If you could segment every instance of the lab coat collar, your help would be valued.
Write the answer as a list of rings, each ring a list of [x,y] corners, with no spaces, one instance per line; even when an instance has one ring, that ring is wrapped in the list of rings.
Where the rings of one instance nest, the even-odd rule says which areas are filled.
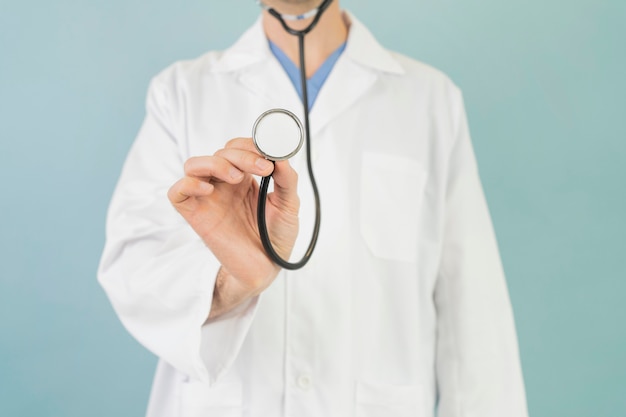
[[[344,19],[350,29],[346,49],[344,52],[349,59],[365,67],[383,72],[401,74],[405,72],[403,68],[392,55],[389,51],[382,47],[368,29],[349,12],[344,11]]]
[[[403,68],[388,51],[381,46],[366,27],[348,11],[343,12],[344,19],[349,27],[349,32],[346,49],[343,54],[354,62],[371,69],[384,72],[400,74],[404,73]],[[214,67],[215,72],[225,72],[236,71],[263,61],[273,59],[262,25],[261,17],[259,17],[252,27],[245,32],[234,45],[225,51],[221,58]]]
[[[271,51],[262,26],[261,16],[230,48],[225,50],[218,62],[213,67],[213,72],[231,72],[240,70],[244,68],[271,58]]]
[[[400,74],[404,73],[403,68],[390,53],[379,44],[362,23],[345,11],[344,18],[349,26],[349,32],[346,49],[335,65],[320,92],[310,114],[312,140],[328,123],[348,109],[371,87],[382,73]],[[303,115],[301,102],[287,75],[271,51],[259,18],[253,26],[243,34],[239,40],[230,48],[226,50],[212,71],[233,73],[243,86],[266,101],[269,107],[281,107],[292,111],[302,119]]]

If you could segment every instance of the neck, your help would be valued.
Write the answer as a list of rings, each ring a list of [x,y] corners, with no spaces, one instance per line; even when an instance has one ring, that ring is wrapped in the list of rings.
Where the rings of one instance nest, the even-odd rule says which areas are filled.
[[[342,16],[338,1],[333,1],[323,15],[315,28],[305,36],[305,61],[307,78],[312,76],[331,54],[342,44],[346,41],[348,32]],[[299,67],[299,50],[297,37],[286,32],[279,21],[267,12],[263,10],[263,26],[267,37],[274,43]],[[313,18],[299,21],[287,21],[288,26],[296,30],[305,29],[311,22]],[[283,13],[293,13],[293,10],[282,10],[276,6],[277,11]]]

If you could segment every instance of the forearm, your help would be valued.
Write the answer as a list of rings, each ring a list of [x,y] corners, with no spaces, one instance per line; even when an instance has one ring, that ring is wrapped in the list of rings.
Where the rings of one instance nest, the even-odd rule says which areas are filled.
[[[238,303],[230,297],[227,297],[227,292],[225,291],[226,283],[228,279],[228,272],[222,267],[220,267],[217,274],[212,300],[211,308],[209,313],[208,320],[216,318],[235,307]]]
[[[216,319],[231,311],[245,302],[259,295],[269,284],[265,284],[254,289],[242,287],[241,283],[230,274],[227,269],[221,266],[218,271],[215,283],[210,312],[207,320]]]

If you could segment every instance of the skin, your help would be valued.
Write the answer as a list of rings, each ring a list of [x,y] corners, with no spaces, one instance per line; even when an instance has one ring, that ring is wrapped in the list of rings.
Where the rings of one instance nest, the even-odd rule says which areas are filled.
[[[325,12],[315,28],[305,38],[305,60],[307,77],[312,76],[315,72],[336,49],[347,40],[348,30],[342,16],[339,1],[334,0]],[[279,21],[264,10],[263,15],[263,26],[267,37],[273,42],[299,67],[299,53],[297,37],[289,34],[285,31]],[[265,4],[283,14],[301,14],[321,5],[321,0],[265,0]],[[306,28],[314,18],[300,21],[287,21],[288,25],[294,29],[299,30]]]
[[[213,155],[194,157],[186,161],[184,168],[185,175],[169,189],[168,198],[176,209],[203,240],[220,262],[221,266],[217,276],[209,319],[216,318],[257,296],[273,282],[281,269],[266,256],[259,237],[256,215],[259,187],[252,175],[265,176],[273,173],[274,191],[268,195],[266,210],[268,231],[275,249],[283,259],[288,259],[298,233],[299,199],[297,193],[297,174],[287,161],[277,162],[275,166],[257,153],[251,138],[237,138],[231,140]],[[338,0],[335,0],[324,14],[315,29],[305,37],[306,46],[307,74],[312,74],[323,63],[326,58],[346,40],[347,30],[341,16]],[[294,62],[298,62],[297,38],[285,32],[275,18],[263,11],[263,26],[267,37],[278,45]],[[300,14],[318,6],[321,0],[271,0],[264,3],[282,13]],[[295,29],[307,26],[311,20],[291,23]]]

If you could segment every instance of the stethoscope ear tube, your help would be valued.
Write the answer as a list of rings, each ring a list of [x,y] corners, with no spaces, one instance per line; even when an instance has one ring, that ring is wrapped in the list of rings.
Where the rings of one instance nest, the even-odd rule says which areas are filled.
[[[304,14],[300,16],[284,16],[277,12],[276,10],[272,8],[264,7],[271,15],[278,19],[281,24],[285,30],[289,33],[296,36],[303,36],[309,33],[317,24],[323,13],[328,7],[332,2],[332,0],[324,0],[318,8]],[[309,25],[309,26],[302,30],[295,30],[289,27],[286,22],[284,17],[285,17],[289,20],[299,20],[302,18],[308,18],[312,12],[316,12],[315,13],[313,20]],[[262,2],[259,2],[263,6]]]
[[[299,269],[306,265],[310,259],[315,248],[319,236],[321,220],[321,204],[318,190],[312,167],[311,152],[311,144],[307,86],[304,45],[304,38],[318,22],[322,14],[333,0],[324,0],[320,6],[318,12],[309,26],[303,30],[299,31],[290,29],[279,13],[272,9],[268,9],[269,13],[280,21],[284,29],[289,33],[298,37],[300,70],[304,116],[307,168],[315,202],[315,219],[314,228],[310,243],[305,253],[300,261],[293,263],[284,260],[274,249],[269,237],[266,220],[266,203],[269,184],[272,176],[262,177],[260,185],[257,209],[257,223],[261,242],[267,254],[271,260],[284,269],[293,270]]]
[[[272,176],[266,176],[261,179],[260,187],[257,210],[257,216],[260,238],[263,246],[270,259],[282,268],[290,270],[296,270],[301,268],[307,264],[313,252],[317,242],[320,228],[321,219],[321,215],[319,195],[316,186],[314,186],[315,204],[316,215],[313,233],[310,243],[305,253],[300,261],[293,263],[284,260],[275,250],[270,240],[266,220],[266,204],[268,189]]]

